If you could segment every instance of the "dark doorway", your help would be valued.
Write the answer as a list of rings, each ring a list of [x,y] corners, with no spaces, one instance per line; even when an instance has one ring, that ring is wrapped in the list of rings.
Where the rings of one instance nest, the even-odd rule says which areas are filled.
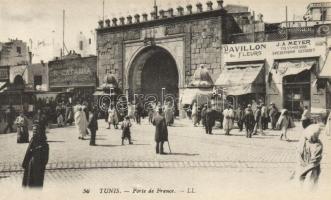
[[[311,101],[310,103],[311,95],[310,96],[311,85],[310,83],[311,79],[311,70],[307,70],[295,75],[291,75],[284,77],[283,82],[284,80],[283,88],[284,86],[284,108],[288,109],[294,118],[299,119],[300,119],[304,106],[308,106],[310,108]]]
[[[165,88],[165,92],[174,96],[177,96],[178,90],[178,74],[176,64],[171,56],[164,52],[161,51],[156,53],[146,61],[142,71],[142,92],[145,94],[156,94],[161,95],[162,88]]]
[[[164,92],[168,95],[171,95],[176,98],[178,97],[179,90],[178,86],[179,78],[177,66],[175,61],[171,54],[163,48],[155,46],[150,46],[141,51],[135,58],[132,64],[130,69],[129,80],[129,89],[131,94],[131,98],[134,94],[141,94],[145,97],[149,95],[152,95],[156,97],[157,101],[161,101],[162,88],[165,88]]]

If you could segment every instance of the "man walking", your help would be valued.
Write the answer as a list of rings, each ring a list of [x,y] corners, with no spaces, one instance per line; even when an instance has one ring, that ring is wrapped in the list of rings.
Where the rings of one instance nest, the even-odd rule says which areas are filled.
[[[246,129],[246,136],[247,138],[251,138],[252,137],[252,133],[254,128],[254,122],[255,124],[254,116],[253,112],[251,108],[251,107],[250,103],[247,108],[245,110],[244,122]]]
[[[224,119],[223,120],[223,128],[225,132],[225,135],[230,135],[230,131],[231,131],[233,127],[234,113],[232,109],[232,106],[230,105],[229,104],[223,112]]]
[[[95,146],[96,132],[98,129],[98,121],[97,123],[98,117],[98,113],[97,108],[95,105],[92,110],[91,112],[90,110],[89,116],[88,129],[89,129],[91,134],[90,141],[90,146]]]
[[[264,130],[268,129],[268,123],[269,119],[268,117],[267,106],[266,108],[265,104],[261,103],[261,107],[262,123],[262,129]]]
[[[4,134],[5,132],[6,134],[9,129],[9,132],[13,132],[13,126],[15,118],[15,113],[14,109],[11,104],[10,105],[7,109],[5,113],[6,114],[6,118],[7,124],[4,130]]]
[[[244,107],[240,105],[237,112],[237,121],[238,119],[237,123],[239,128],[240,133],[243,129],[244,121],[245,112],[243,108]]]
[[[154,116],[153,120],[153,124],[156,128],[155,133],[156,151],[157,154],[165,154],[164,152],[163,145],[165,141],[168,141],[168,132],[165,118],[164,117],[162,114],[162,108],[158,108],[158,113]]]
[[[269,113],[270,120],[272,129],[274,130],[276,125],[277,121],[276,117],[278,113],[278,110],[274,103],[271,103],[271,105]]]
[[[266,135],[263,133],[262,124],[262,116],[261,107],[262,106],[258,105],[256,110],[254,114],[255,122],[254,131],[254,135],[257,135],[258,129],[260,130],[260,134],[262,135]]]
[[[205,116],[205,124],[206,134],[212,134],[212,129],[215,124],[216,115],[216,111],[210,108],[207,108]]]

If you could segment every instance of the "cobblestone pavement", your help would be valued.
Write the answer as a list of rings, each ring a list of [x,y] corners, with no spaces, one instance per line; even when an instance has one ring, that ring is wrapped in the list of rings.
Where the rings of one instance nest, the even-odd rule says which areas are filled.
[[[322,135],[322,140],[324,144],[324,154],[320,184],[320,189],[312,197],[294,187],[289,178],[295,165],[295,147],[302,131],[299,125],[288,133],[292,142],[279,141],[279,132],[267,130],[265,136],[255,136],[251,139],[247,139],[236,129],[232,131],[233,136],[225,136],[222,129],[214,129],[214,135],[206,135],[201,127],[192,127],[189,121],[177,121],[174,127],[169,127],[169,137],[171,145],[172,154],[162,156],[154,154],[154,128],[146,122],[142,125],[134,125],[133,130],[134,145],[121,146],[121,130],[107,130],[103,121],[100,121],[100,130],[97,135],[97,142],[98,146],[90,147],[87,141],[78,140],[75,127],[58,128],[49,130],[48,136],[50,147],[50,160],[46,170],[45,186],[42,192],[21,189],[22,172],[20,164],[28,144],[16,144],[16,134],[0,135],[0,144],[2,148],[0,155],[0,199],[42,199],[46,197],[50,199],[156,199],[294,199],[325,199],[325,196],[330,196],[331,188],[329,182],[331,177],[330,168],[330,138]],[[142,194],[133,192],[134,188],[150,190],[149,188],[167,190],[174,189],[175,193],[162,193]],[[121,193],[100,193],[102,188],[112,189]],[[193,188],[196,193],[187,193]],[[90,193],[83,193],[84,189],[88,189]]]
[[[121,146],[121,130],[106,129],[106,124],[100,120],[100,130],[97,134],[97,146],[89,146],[89,141],[78,140],[78,135],[74,126],[62,128],[50,129],[47,135],[50,146],[50,159],[46,169],[98,168],[103,167],[135,168],[144,167],[148,168],[173,167],[177,168],[184,167],[240,167],[253,168],[257,166],[267,168],[274,167],[283,167],[287,168],[295,165],[295,147],[302,131],[299,125],[294,129],[289,131],[289,137],[292,142],[280,141],[278,131],[266,130],[266,136],[255,136],[251,139],[248,139],[235,128],[232,132],[232,136],[225,136],[222,129],[214,129],[214,135],[205,135],[202,127],[192,127],[192,125],[188,120],[176,121],[175,126],[169,128],[169,137],[172,153],[167,155],[159,155],[155,154],[154,141],[154,127],[145,121],[142,125],[134,125],[132,129],[133,145]],[[0,135],[0,145],[2,150],[0,154],[0,172],[17,171],[21,170],[20,164],[27,148],[27,144],[16,144],[16,134],[12,134]],[[165,142],[165,150],[169,149]]]

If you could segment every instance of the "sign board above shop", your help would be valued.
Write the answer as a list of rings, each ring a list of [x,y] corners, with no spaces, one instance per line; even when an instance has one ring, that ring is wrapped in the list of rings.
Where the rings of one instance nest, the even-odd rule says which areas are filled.
[[[228,45],[224,45],[222,49],[225,61],[230,61],[249,60],[261,60],[265,58],[266,48],[266,43],[251,43],[247,44],[243,43],[243,44]]]
[[[3,67],[0,67],[0,81],[5,81],[9,80],[9,67],[7,66]]]
[[[233,62],[248,61],[270,59],[281,59],[301,57],[316,57],[321,55],[325,52],[325,48],[326,42],[325,38],[305,38],[307,39],[291,40],[279,41],[275,42],[253,43],[245,43],[235,44],[223,45],[222,49],[223,53],[223,58],[225,62]]]
[[[67,59],[49,62],[49,85],[52,89],[52,87],[88,87],[96,85],[96,63],[97,61],[95,56],[91,57],[71,59]]]

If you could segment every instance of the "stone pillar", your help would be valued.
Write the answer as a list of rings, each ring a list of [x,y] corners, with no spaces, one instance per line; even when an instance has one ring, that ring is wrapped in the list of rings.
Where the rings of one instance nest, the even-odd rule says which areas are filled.
[[[207,10],[209,11],[213,10],[212,4],[213,5],[212,1],[209,1],[205,4],[207,4]]]
[[[223,5],[224,1],[222,0],[218,0],[217,2],[218,6],[218,9],[222,9],[223,7]]]
[[[99,26],[99,28],[103,28],[104,26],[104,21],[103,20],[99,20],[98,22]]]
[[[143,20],[144,22],[148,21],[148,15],[145,13],[142,14]]]
[[[117,26],[117,18],[113,18],[112,20],[113,24],[113,26]]]
[[[110,19],[106,19],[105,21],[106,25],[106,27],[110,27]]]
[[[190,4],[186,6],[188,14],[192,14],[192,4],[191,6]]]
[[[169,17],[174,17],[173,10],[173,8],[169,8],[168,11]]]
[[[140,16],[141,15],[137,14],[133,17],[135,18],[135,23],[140,23]]]
[[[178,8],[177,6],[177,11],[179,16],[183,16],[184,15],[184,11],[183,7],[179,6]]]
[[[132,16],[130,15],[128,16],[127,17],[127,24],[132,24]]]
[[[200,2],[196,4],[197,10],[198,12],[202,12],[203,10],[202,8],[202,4]]]
[[[159,12],[161,19],[162,19],[166,18],[165,11],[161,9]]]
[[[153,11],[150,13],[152,19],[155,20],[156,18],[156,13],[157,12]]]
[[[125,18],[124,17],[120,17],[119,19],[120,21],[120,25],[125,25]]]

